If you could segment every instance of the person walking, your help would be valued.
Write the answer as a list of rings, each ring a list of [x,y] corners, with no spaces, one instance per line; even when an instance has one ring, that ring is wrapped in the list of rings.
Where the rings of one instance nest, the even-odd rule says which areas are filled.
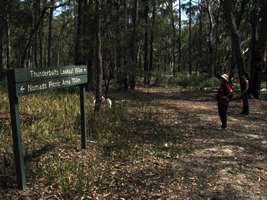
[[[222,74],[224,75],[219,76],[220,81],[221,79],[221,84],[218,90],[217,95],[218,111],[221,122],[221,128],[223,129],[227,128],[227,112],[229,103],[233,95],[233,89],[232,85],[229,81],[229,76],[226,74]]]

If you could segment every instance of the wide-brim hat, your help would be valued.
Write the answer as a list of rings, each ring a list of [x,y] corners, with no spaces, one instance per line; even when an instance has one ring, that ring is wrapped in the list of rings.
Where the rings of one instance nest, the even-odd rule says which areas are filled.
[[[219,77],[226,81],[229,81],[229,75],[227,74],[223,74]]]

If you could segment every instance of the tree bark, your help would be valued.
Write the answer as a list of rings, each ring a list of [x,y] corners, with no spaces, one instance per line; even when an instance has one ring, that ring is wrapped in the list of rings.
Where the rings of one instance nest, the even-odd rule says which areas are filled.
[[[169,0],[170,7],[171,13],[171,19],[172,35],[172,40],[171,38],[172,42],[172,64],[173,76],[177,75],[176,74],[176,58],[175,54],[176,44],[176,31],[174,17],[174,8],[173,4],[174,4],[173,0]]]
[[[83,36],[82,35],[81,27],[82,25],[82,14],[84,5],[83,4],[83,0],[79,0],[77,1],[78,5],[78,8],[76,30],[75,47],[75,56],[74,61],[75,59],[75,64],[78,65],[84,64],[82,61],[81,56],[82,58],[81,51],[81,41]]]
[[[123,65],[124,63],[123,69],[123,73],[124,81],[123,79],[124,85],[124,89],[127,90],[128,90],[128,70],[126,66],[128,66],[128,64],[129,64],[127,60],[128,60],[128,50],[127,52],[128,47],[128,43],[126,42],[127,40],[127,35],[128,27],[127,29],[128,23],[128,8],[127,6],[128,0],[124,0],[124,41],[125,43],[124,48],[126,49],[126,53],[124,55],[124,60]]]
[[[137,45],[137,34],[138,18],[139,0],[134,0],[133,15],[133,28],[131,40],[131,56],[130,73],[130,81],[129,79],[130,87],[131,89],[135,89],[136,83],[136,78],[137,60],[137,50],[138,52]]]
[[[5,36],[6,42],[5,40],[6,45],[5,43],[6,59],[6,68],[9,69],[10,67],[10,30],[9,19],[8,19],[9,17],[7,13],[5,17],[7,18],[4,21],[5,25],[4,23],[5,29],[4,27],[5,32]]]
[[[0,74],[1,72],[4,68],[3,61],[3,39],[4,31],[3,20],[4,22],[3,13],[3,6],[1,2],[0,5]]]
[[[265,63],[265,58],[267,39],[267,1],[265,0],[264,1],[260,1],[259,5],[260,5],[259,21],[259,25],[257,33],[258,37],[256,41],[254,58],[255,60],[253,64],[255,64],[252,68],[252,92],[256,98],[260,98],[260,91],[261,81],[259,75],[261,73]]]
[[[189,64],[189,73],[191,76],[192,72],[192,0],[190,0],[189,3],[189,30],[188,45],[189,58],[188,62],[189,60],[188,66]]]
[[[54,0],[49,1],[51,2],[51,6],[49,15],[48,28],[48,39],[47,54],[47,67],[50,67],[51,65],[52,49],[51,50],[52,46],[52,23],[53,19],[54,5]]]
[[[203,46],[203,40],[201,39],[203,34],[203,1],[201,0],[199,2],[200,7],[199,14],[199,29],[198,29],[200,41],[199,39],[199,57],[198,68],[202,67],[202,63],[203,49],[202,50]]]
[[[145,27],[144,44],[144,85],[147,85],[148,83],[149,64],[148,56],[149,52],[148,39],[149,20],[148,21],[149,4],[149,0],[145,0]]]
[[[248,2],[248,0],[242,0],[241,5],[241,7],[238,18],[236,24],[237,22],[237,27],[239,30],[239,28],[241,24],[242,19],[245,9],[246,6]]]
[[[153,67],[153,63],[154,47],[154,30],[155,26],[156,10],[156,2],[157,1],[153,0],[152,7],[153,7],[152,14],[152,24],[151,29],[150,33],[151,31],[150,44],[150,49],[149,66],[149,71],[148,84],[150,84],[152,73]]]
[[[237,27],[236,21],[233,12],[233,8],[232,1],[230,0],[225,0],[223,1],[223,5],[225,16],[225,17],[230,33],[231,33],[232,49],[234,57],[234,59],[238,69],[239,79],[241,80],[245,72],[244,68],[244,64],[242,56],[241,48],[240,43],[240,38],[239,33]]]
[[[32,45],[32,62],[34,65],[34,67],[38,67],[38,34],[39,36],[38,31],[35,31],[34,33]],[[34,30],[37,25],[40,13],[40,0],[34,0],[32,4],[33,10],[32,9],[33,19],[32,30]]]
[[[208,5],[207,4],[207,9],[209,21],[209,43],[208,41],[209,45],[209,75],[210,77],[214,75],[214,37],[213,33],[214,29],[214,20],[212,12],[212,6],[210,1],[207,1]]]
[[[178,63],[179,61],[178,65],[179,63],[178,69],[179,73],[181,71],[182,57],[181,42],[181,36],[182,26],[181,11],[182,7],[181,9],[181,0],[179,0],[179,34],[178,38],[179,36],[178,46],[179,54],[178,61],[179,59]]]
[[[96,98],[95,111],[99,111],[101,106],[102,87],[103,81],[103,75],[102,56],[102,51],[101,32],[101,0],[96,0],[96,22],[97,26],[96,37],[96,64],[97,78],[96,76],[97,83],[96,94]]]

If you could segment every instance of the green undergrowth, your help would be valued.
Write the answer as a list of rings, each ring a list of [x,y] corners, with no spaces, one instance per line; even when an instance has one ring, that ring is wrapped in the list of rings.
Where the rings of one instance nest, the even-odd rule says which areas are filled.
[[[51,190],[57,190],[63,195],[62,198],[70,198],[72,194],[79,193],[82,191],[92,189],[92,185],[96,178],[96,174],[100,169],[98,164],[104,160],[127,160],[131,155],[133,145],[130,142],[130,135],[128,118],[127,103],[113,103],[112,110],[103,105],[101,110],[98,114],[94,114],[93,107],[93,95],[87,92],[86,101],[86,108],[88,127],[88,146],[87,150],[80,150],[80,119],[79,94],[74,90],[69,92],[64,90],[59,92],[55,91],[21,97],[19,101],[22,137],[23,142],[26,167],[26,172],[28,179],[28,185],[31,187],[42,187],[51,185]],[[15,184],[15,168],[13,160],[12,137],[9,114],[9,104],[7,94],[4,90],[0,90],[0,176],[5,178],[0,180],[0,187],[13,187]]]
[[[54,91],[45,93],[32,95],[21,97],[19,101],[22,138],[24,146],[24,151],[26,167],[26,173],[31,184],[37,183],[39,179],[44,179],[46,183],[56,183],[57,187],[63,194],[71,188],[79,188],[88,185],[94,173],[93,159],[94,157],[91,151],[86,157],[86,159],[79,159],[82,157],[80,149],[80,119],[79,94],[75,91],[68,92],[64,91]],[[8,180],[14,180],[15,170],[13,159],[12,138],[10,123],[8,98],[5,91],[1,89],[0,94],[0,176],[4,177]],[[87,103],[86,110],[87,118],[93,114],[93,98],[91,93],[87,93]],[[6,180],[2,179],[0,185],[4,185]],[[83,178],[86,173],[89,180]],[[88,175],[87,169],[91,175]],[[9,183],[13,185],[15,183]]]
[[[86,108],[88,127],[88,146],[86,150],[80,150],[80,118],[79,95],[76,90],[69,92],[63,90],[31,95],[20,98],[21,128],[26,163],[27,185],[31,188],[36,188],[39,192],[30,194],[31,197],[39,199],[57,191],[63,199],[70,199],[74,196],[80,196],[84,193],[89,193],[94,190],[95,182],[99,180],[99,176],[102,172],[103,168],[107,168],[115,162],[123,162],[132,161],[145,155],[154,155],[160,157],[164,154],[156,151],[163,149],[165,144],[173,144],[174,153],[177,154],[175,143],[182,141],[176,129],[172,127],[162,124],[159,119],[158,110],[143,103],[138,103],[129,107],[128,101],[117,101],[113,100],[113,107],[110,109],[103,105],[100,112],[96,114],[93,110],[93,93],[87,93],[86,100]],[[9,114],[9,105],[6,92],[1,89],[0,97],[0,176],[5,178],[0,179],[0,187],[14,187],[15,183],[15,168],[13,160],[13,156],[12,143]],[[146,145],[152,147],[147,149]],[[116,97],[120,99],[125,97]],[[149,105],[153,105],[152,101]]]
[[[198,90],[204,90],[205,88],[209,88],[218,86],[219,82],[220,81],[216,78],[214,77],[208,77],[207,75],[199,74],[193,74],[189,76],[186,74],[178,74],[174,77],[172,77],[168,79],[168,84],[171,85],[178,85],[182,87],[183,88]]]
[[[167,76],[162,73],[158,73],[157,75],[156,73],[156,83],[157,85],[174,86],[179,87],[182,89],[193,91],[201,91],[205,90],[209,88],[217,87],[219,85],[219,81],[217,78],[213,77],[209,77],[205,74],[195,74],[189,75],[185,73],[178,73],[174,76]]]

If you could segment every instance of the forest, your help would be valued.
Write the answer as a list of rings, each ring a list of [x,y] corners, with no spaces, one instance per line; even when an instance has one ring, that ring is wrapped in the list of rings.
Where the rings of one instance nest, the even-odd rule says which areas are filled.
[[[182,199],[267,199],[267,81],[267,0],[64,0],[0,0],[0,199]],[[69,74],[73,70],[77,83],[71,83],[73,77],[64,76],[64,80],[51,74],[63,83],[80,87],[73,87],[41,91],[56,83],[51,81],[45,85],[43,75],[50,73]],[[25,186],[28,190],[17,190],[18,176],[16,142],[21,140],[21,154],[25,167]],[[37,87],[26,85],[27,95],[22,81],[9,83],[17,78],[16,71],[28,73],[43,84],[39,92],[33,92]],[[84,131],[87,148],[80,148],[83,141],[79,139]],[[18,134],[14,134],[14,123],[21,122]],[[18,120],[13,118],[12,111],[19,113]],[[11,72],[15,73],[12,80]]]

